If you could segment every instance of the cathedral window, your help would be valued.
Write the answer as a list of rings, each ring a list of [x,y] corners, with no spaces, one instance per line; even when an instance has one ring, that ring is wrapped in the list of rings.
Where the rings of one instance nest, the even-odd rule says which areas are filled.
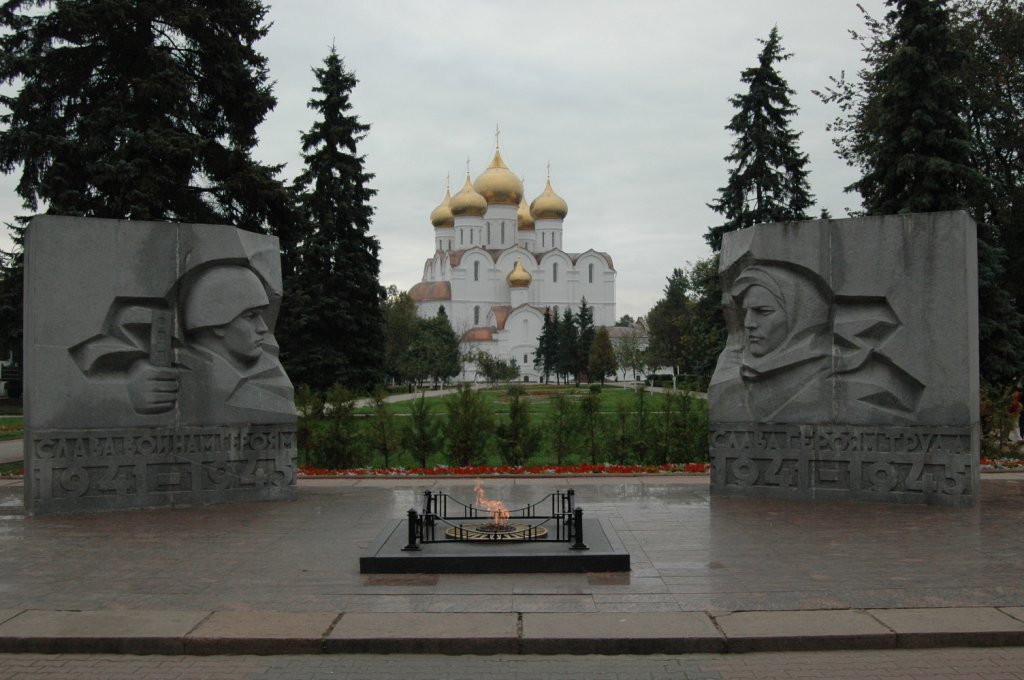
[[[479,265],[480,265],[479,261],[473,262],[473,280],[478,282],[479,278]]]
[[[594,264],[592,263],[588,265],[588,271],[589,283],[593,283],[594,279]]]
[[[552,281],[557,284],[558,278],[558,263],[556,262],[557,263],[553,263],[552,270]]]
[[[490,222],[486,222],[487,236],[487,242],[490,243],[491,241],[491,226]]]
[[[462,230],[461,229],[459,233],[460,239],[460,245],[464,245],[464,233],[466,233]]]
[[[472,245],[474,241],[474,235],[473,230],[470,230],[470,245]]]
[[[474,326],[475,326],[479,325],[480,313],[480,307],[475,305],[474,310]]]
[[[528,356],[529,355],[525,354],[523,356],[523,364],[524,366],[528,364]]]
[[[545,247],[546,247],[546,233],[544,232],[542,232],[542,248]]]
[[[505,241],[505,235],[506,233],[505,228],[505,224],[503,221],[501,224],[501,244],[504,245]]]

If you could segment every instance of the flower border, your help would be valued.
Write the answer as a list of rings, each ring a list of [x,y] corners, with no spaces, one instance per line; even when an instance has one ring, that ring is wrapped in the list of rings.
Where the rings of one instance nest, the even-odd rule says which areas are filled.
[[[306,477],[413,477],[468,476],[592,475],[611,474],[626,475],[649,474],[707,474],[711,466],[706,463],[685,463],[687,464],[643,465],[589,464],[559,466],[555,465],[535,466],[442,466],[428,468],[376,468],[326,469],[303,466],[299,467],[299,474]]]

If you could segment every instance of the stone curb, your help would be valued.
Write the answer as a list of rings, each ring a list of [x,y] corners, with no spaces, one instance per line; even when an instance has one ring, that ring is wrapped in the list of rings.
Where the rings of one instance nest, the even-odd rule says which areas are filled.
[[[1005,646],[1024,646],[1024,607],[974,607],[962,608],[779,611],[604,613],[418,613],[98,610],[94,611],[0,610],[0,653],[75,653],[201,655],[359,653],[504,654],[666,654]]]

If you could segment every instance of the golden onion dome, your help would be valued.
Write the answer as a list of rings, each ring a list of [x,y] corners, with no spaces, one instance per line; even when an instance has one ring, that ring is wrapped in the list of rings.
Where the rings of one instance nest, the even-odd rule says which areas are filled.
[[[507,168],[500,155],[500,151],[496,148],[494,157],[489,167],[474,181],[474,189],[485,198],[488,204],[517,205],[523,199],[524,193],[522,182]]]
[[[532,275],[522,267],[521,261],[517,259],[512,271],[507,275],[506,279],[509,286],[515,288],[529,287],[532,281]]]
[[[469,216],[482,217],[486,211],[487,207],[487,202],[485,198],[474,190],[468,172],[464,187],[451,199],[450,208],[453,216]]]
[[[568,211],[567,203],[553,191],[549,177],[544,191],[530,204],[530,212],[535,220],[548,219],[564,219]]]
[[[451,208],[451,199],[450,190],[446,190],[446,194],[442,202],[431,212],[430,221],[435,228],[450,228],[454,226],[454,217]]]
[[[535,230],[535,223],[524,197],[520,202],[517,213],[518,230]]]

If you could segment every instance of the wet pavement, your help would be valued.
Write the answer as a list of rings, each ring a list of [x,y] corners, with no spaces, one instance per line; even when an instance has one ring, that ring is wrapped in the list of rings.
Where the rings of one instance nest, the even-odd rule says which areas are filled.
[[[110,608],[191,610],[279,609],[286,611],[441,612],[632,612],[982,606],[1024,606],[1024,540],[1024,478],[1006,474],[983,479],[981,504],[971,509],[853,503],[809,503],[710,497],[706,477],[671,476],[557,479],[486,479],[487,494],[514,506],[538,500],[555,488],[572,485],[587,517],[606,517],[631,555],[631,574],[424,575],[359,575],[358,559],[390,520],[401,519],[427,488],[471,499],[474,480],[302,480],[298,502],[246,504],[38,518],[23,515],[20,480],[0,480],[0,609],[65,609]]]
[[[23,514],[20,479],[0,479],[0,651],[113,651],[175,654],[417,651],[421,653],[649,653],[881,648],[915,646],[1024,645],[1024,540],[1024,474],[983,475],[981,504],[971,509],[855,503],[809,503],[709,496],[707,477],[666,476],[483,479],[488,495],[514,507],[537,501],[555,489],[573,487],[586,515],[607,520],[631,555],[631,572],[578,574],[360,575],[359,559],[383,529],[418,504],[425,488],[470,500],[475,479],[301,480],[299,501],[32,518]]]
[[[24,445],[22,439],[13,439],[9,440],[0,440],[0,464],[19,462],[23,460],[24,456]]]

